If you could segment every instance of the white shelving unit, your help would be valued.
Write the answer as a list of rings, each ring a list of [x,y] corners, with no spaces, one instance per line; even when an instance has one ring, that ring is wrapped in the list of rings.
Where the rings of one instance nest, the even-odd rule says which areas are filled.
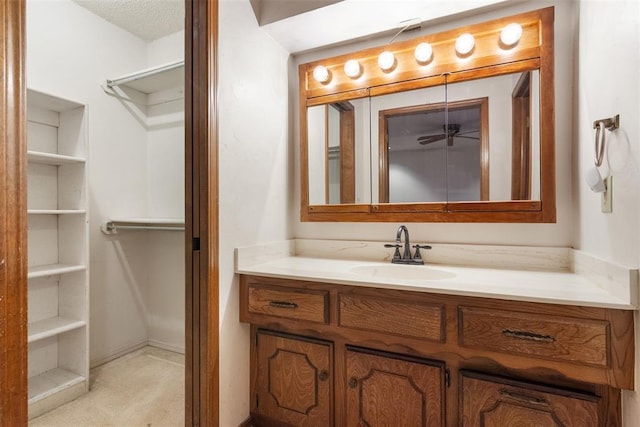
[[[89,390],[89,351],[88,321],[89,317],[88,226],[86,105],[28,89],[27,103],[28,117],[28,249],[29,307],[28,311],[29,375],[29,417],[33,418],[81,395]]]

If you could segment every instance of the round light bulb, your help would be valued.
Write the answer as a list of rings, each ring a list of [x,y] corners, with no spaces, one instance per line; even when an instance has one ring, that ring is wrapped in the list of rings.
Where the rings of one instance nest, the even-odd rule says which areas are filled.
[[[325,66],[319,65],[314,68],[313,73],[313,78],[317,81],[321,83],[324,83],[328,81],[330,76],[329,75],[329,71]]]
[[[520,39],[522,35],[523,31],[522,26],[516,23],[511,23],[504,28],[501,32],[500,36],[500,40],[504,46],[510,47],[516,44]]]
[[[459,55],[466,55],[470,53],[473,49],[475,45],[475,40],[472,35],[468,33],[464,33],[458,37],[455,43],[455,49]]]
[[[346,75],[352,78],[353,78],[357,77],[360,73],[360,69],[361,69],[360,65],[358,61],[353,59],[347,61],[344,66],[344,71]]]
[[[424,63],[428,62],[432,59],[433,51],[431,44],[424,42],[418,45],[415,50],[414,54],[416,61],[420,63]]]
[[[384,51],[379,55],[378,60],[378,64],[383,71],[387,71],[391,70],[394,66],[396,61],[395,57],[392,53],[388,51]]]

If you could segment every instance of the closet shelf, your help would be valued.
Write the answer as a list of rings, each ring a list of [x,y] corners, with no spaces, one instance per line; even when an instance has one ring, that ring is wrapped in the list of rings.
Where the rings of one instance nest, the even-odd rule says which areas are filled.
[[[58,165],[73,164],[84,163],[87,161],[83,158],[44,152],[32,151],[27,151],[27,158],[29,162],[33,163],[37,163],[51,165]]]
[[[184,83],[184,60],[174,62],[151,68],[136,72],[116,78],[106,80],[106,87],[113,88],[117,86],[125,86],[139,91],[146,94],[157,92],[161,90],[182,86]]]
[[[100,229],[106,234],[116,234],[120,230],[153,230],[176,231],[183,231],[185,223],[184,219],[176,218],[138,218],[114,218],[107,220],[105,224]]]
[[[50,370],[29,378],[29,393],[28,391],[29,404],[33,403],[78,384],[83,382],[87,379],[82,376],[61,368],[57,368]]]
[[[70,319],[59,317],[54,317],[31,323],[28,326],[28,343],[51,337],[83,327],[86,325],[86,321]]]
[[[42,265],[30,266],[28,269],[28,277],[29,279],[69,273],[86,270],[86,266],[82,265],[56,264],[48,264],[46,265]]]
[[[29,209],[28,212],[29,215],[70,215],[85,214],[87,210],[70,210],[48,209]]]

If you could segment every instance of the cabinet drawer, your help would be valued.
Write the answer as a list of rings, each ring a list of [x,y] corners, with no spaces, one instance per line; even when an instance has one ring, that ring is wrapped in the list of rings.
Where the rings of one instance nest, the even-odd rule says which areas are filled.
[[[323,323],[328,323],[328,299],[329,295],[327,291],[319,291],[303,289],[296,289],[271,286],[249,285],[248,308],[249,313],[267,315]]]
[[[494,310],[469,307],[459,307],[459,342],[461,346],[477,348],[486,350],[513,353],[604,367],[609,366],[609,322],[595,320],[568,318],[530,313]]]
[[[603,424],[598,420],[598,397],[592,395],[495,377],[469,372],[462,372],[461,387],[462,405],[460,409],[461,421],[460,425],[465,427],[535,426],[596,427]]]
[[[430,304],[418,302],[386,299],[374,297],[342,294],[340,298],[339,315],[339,325],[364,330],[388,333],[440,342],[444,342],[444,306],[437,304]]]

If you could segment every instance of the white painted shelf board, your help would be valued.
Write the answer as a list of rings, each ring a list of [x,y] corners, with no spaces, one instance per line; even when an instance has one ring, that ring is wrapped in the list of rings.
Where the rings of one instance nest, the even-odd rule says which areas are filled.
[[[55,264],[49,264],[45,265],[40,265],[32,266],[28,268],[28,279],[69,273],[86,270],[86,266],[84,265]]]
[[[141,217],[132,217],[130,218],[112,218],[108,220],[111,222],[123,223],[132,224],[143,225],[147,224],[152,225],[164,224],[169,225],[184,225],[185,223],[184,219],[180,218],[163,218]]]
[[[107,79],[107,87],[124,86],[137,90],[143,93],[148,94],[175,87],[180,87],[184,86],[184,60],[174,62],[143,70],[116,78],[112,79]]]
[[[86,378],[82,376],[61,368],[56,368],[30,378],[29,379],[29,390],[28,395],[30,404],[73,386],[86,380]]]
[[[28,151],[27,153],[28,161],[34,163],[46,164],[51,165],[59,165],[79,163],[84,163],[87,161],[83,158],[63,155],[43,152],[33,151]]]
[[[43,108],[58,112],[62,112],[72,110],[83,107],[83,104],[43,92],[32,89],[27,89],[27,105]]]
[[[54,317],[31,323],[28,326],[28,341],[29,343],[53,336],[86,326],[86,322],[82,320],[70,319],[59,317]]]
[[[63,215],[70,214],[85,214],[87,210],[28,210],[28,214],[31,215],[60,215],[65,214]]]

